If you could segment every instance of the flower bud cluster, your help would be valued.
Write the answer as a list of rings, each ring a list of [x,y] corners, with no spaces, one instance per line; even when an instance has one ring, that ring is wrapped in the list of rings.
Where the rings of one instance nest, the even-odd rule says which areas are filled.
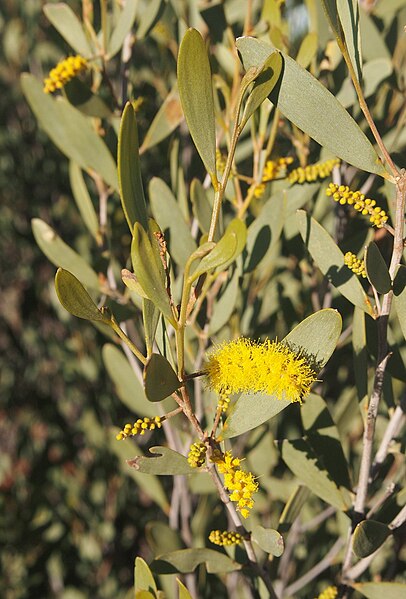
[[[224,172],[226,164],[226,157],[225,155],[221,153],[220,149],[216,148],[216,168],[218,172],[222,175]]]
[[[209,540],[214,544],[221,546],[227,546],[236,545],[240,544],[243,540],[242,535],[236,532],[228,531],[212,530],[209,536]]]
[[[224,413],[226,412],[229,406],[230,402],[230,397],[229,395],[225,393],[226,394],[220,395],[217,406],[217,409],[222,411]]]
[[[282,177],[286,176],[286,172],[287,166],[293,162],[293,157],[283,157],[276,160],[270,160],[266,162],[263,173],[262,182],[266,182]]]
[[[367,276],[365,268],[364,260],[358,259],[356,255],[348,251],[344,256],[344,262],[347,267],[353,272],[357,275],[366,278]]]
[[[47,78],[45,78],[43,91],[46,93],[52,93],[61,88],[67,83],[81,72],[86,70],[88,66],[86,59],[79,55],[71,56],[58,63],[58,65],[51,70]]]
[[[143,435],[148,431],[151,431],[157,428],[162,428],[163,417],[157,416],[153,418],[146,417],[142,419],[138,419],[134,424],[126,424],[123,429],[116,435],[116,439],[120,441],[128,437],[138,435],[138,434]]]
[[[191,445],[187,459],[189,464],[192,468],[196,468],[200,467],[205,463],[207,448],[205,444],[201,442],[196,442]]]
[[[338,594],[338,590],[336,586],[328,586],[321,594],[320,593],[316,599],[336,599],[336,598]]]
[[[365,216],[369,215],[371,224],[381,229],[387,221],[388,217],[385,211],[376,205],[376,201],[372,199],[366,198],[364,194],[359,191],[351,191],[348,186],[341,185],[339,186],[330,182],[330,184],[326,191],[326,195],[331,197],[342,205],[352,205],[355,210]]]
[[[330,159],[324,162],[303,167],[299,167],[291,171],[288,176],[289,183],[297,183],[301,184],[307,182],[311,182],[329,177],[334,167],[340,164],[340,159]]]
[[[239,468],[240,462],[240,458],[234,458],[229,450],[224,455],[221,451],[215,450],[210,460],[215,463],[219,472],[224,475],[224,484],[230,493],[230,500],[237,503],[237,508],[243,517],[247,517],[254,504],[252,497],[255,492],[257,492],[259,486],[255,479],[254,475],[250,472],[246,472]]]

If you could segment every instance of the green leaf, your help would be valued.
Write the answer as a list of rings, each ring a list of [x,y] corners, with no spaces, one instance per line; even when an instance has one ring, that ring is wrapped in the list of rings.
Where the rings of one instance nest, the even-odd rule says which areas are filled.
[[[110,109],[100,96],[92,92],[90,88],[77,77],[75,77],[66,83],[63,89],[64,96],[68,99],[70,104],[77,108],[80,112],[89,117],[106,118],[111,118],[113,115]]]
[[[74,161],[70,161],[69,168],[69,175],[72,192],[76,203],[85,225],[93,237],[97,240],[99,239],[99,224],[95,209],[83,177],[82,171],[78,165]]]
[[[135,561],[134,574],[134,591],[144,590],[156,593],[157,589],[156,584],[151,571],[149,567],[145,561],[141,557],[136,557]]]
[[[74,50],[85,58],[89,58],[93,53],[91,46],[90,46],[82,25],[80,21],[70,7],[64,2],[52,3],[45,4],[43,8],[45,15],[59,33]]]
[[[244,222],[236,218],[230,222],[223,236],[210,253],[203,258],[192,275],[192,279],[195,280],[203,273],[216,269],[217,272],[225,271],[238,257],[245,247],[247,232]]]
[[[140,19],[138,27],[136,33],[136,38],[139,40],[147,36],[159,20],[162,14],[165,7],[165,3],[164,0],[149,0],[146,6],[140,15]]]
[[[399,265],[394,281],[393,288],[394,286],[394,299],[396,311],[404,337],[406,338],[406,267],[403,265]]]
[[[200,230],[207,235],[209,233],[212,211],[212,204],[210,204],[207,193],[202,184],[198,179],[194,178],[192,181],[190,188],[190,194],[193,213],[198,222]],[[215,237],[214,241],[218,241],[219,237]],[[218,236],[218,229],[216,229],[217,234]]]
[[[136,113],[131,103],[127,103],[124,109],[121,121],[118,143],[118,176],[121,202],[126,219],[131,232],[132,232],[136,222],[140,223],[146,230],[147,226],[147,213],[140,168],[138,134],[136,120]]]
[[[369,299],[365,293],[359,280],[344,264],[344,255],[327,232],[316,220],[311,217],[303,210],[297,211],[297,221],[301,235],[310,254],[321,271],[327,278],[329,282],[337,288],[339,292],[353,304],[374,317],[374,313]]]
[[[265,552],[270,554],[276,557],[280,557],[284,551],[284,543],[282,535],[278,531],[271,529],[267,529],[257,524],[252,531],[252,538]]]
[[[252,90],[249,95],[244,110],[240,125],[242,129],[252,115],[272,91],[277,83],[281,74],[283,63],[281,54],[277,51],[275,51],[266,59],[258,76],[254,82]]]
[[[404,599],[406,592],[406,583],[386,582],[367,582],[365,583],[354,583],[350,585],[368,599]]]
[[[148,299],[140,284],[136,276],[127,269],[122,269],[121,273],[122,279],[127,288],[136,293],[143,299]]]
[[[305,319],[288,334],[283,341],[289,345],[294,351],[302,351],[314,362],[314,367],[320,370],[326,363],[334,351],[339,337],[341,333],[342,321],[338,312],[331,309],[319,311]],[[243,395],[237,400],[224,424],[223,431],[219,436],[220,440],[237,436],[260,425],[276,415],[292,403],[288,400],[279,399],[275,396],[258,394],[251,396]]]
[[[175,86],[165,99],[153,120],[146,134],[140,149],[140,154],[141,154],[159,143],[171,134],[182,121],[184,117],[181,105],[177,86]]]
[[[259,215],[253,222],[248,229],[246,249],[247,253],[244,271],[249,273],[256,268],[279,239],[282,232],[285,219],[286,209],[287,204],[285,191],[281,191],[276,194],[266,201]]]
[[[124,6],[117,20],[117,22],[111,34],[107,47],[107,53],[106,60],[111,59],[121,48],[127,34],[131,31],[136,15],[138,6],[138,2],[133,2],[125,2]]]
[[[169,298],[158,266],[155,259],[155,253],[147,233],[139,223],[135,223],[134,234],[131,251],[134,273],[138,280],[147,298],[151,300],[169,321],[175,327],[175,323],[170,304]]]
[[[98,276],[85,260],[65,243],[48,224],[37,217],[32,220],[32,228],[35,240],[42,251],[55,266],[61,267],[75,275],[82,283],[88,287],[99,290],[99,285]]]
[[[149,448],[149,454],[145,456],[137,456],[129,461],[129,465],[136,470],[145,474],[164,475],[183,475],[196,473],[196,469],[192,468],[188,463],[187,458],[177,452],[166,447],[157,446]]]
[[[387,266],[377,246],[374,242],[371,242],[365,250],[365,254],[364,259],[367,276],[372,286],[376,289],[378,293],[385,294],[391,289],[392,283]]]
[[[346,46],[351,63],[352,64],[358,81],[362,82],[362,64],[361,45],[359,9],[358,0],[337,0],[337,6],[338,14],[343,32]]]
[[[141,449],[131,440],[121,441],[117,441],[116,436],[119,431],[117,428],[112,428],[109,432],[109,448],[112,453],[116,455],[122,473],[132,478],[141,490],[149,497],[167,514],[169,510],[169,506],[164,489],[158,477],[142,473],[133,468],[129,467],[128,462],[132,460],[135,452],[139,456],[143,455]]]
[[[296,58],[296,62],[306,70],[315,56],[317,52],[318,44],[318,36],[316,32],[311,32],[306,35],[302,41]]]
[[[178,585],[179,592],[178,599],[193,599],[187,588],[185,587],[179,579],[176,579],[176,581]]]
[[[147,400],[142,383],[137,377],[127,358],[121,349],[112,344],[104,344],[102,351],[103,361],[107,371],[114,385],[115,390],[120,400],[131,412],[143,417],[153,417],[157,414],[155,406]],[[165,411],[169,411],[174,408],[174,401],[171,399],[161,405]]]
[[[278,527],[281,532],[285,532],[289,531],[293,523],[299,515],[303,507],[309,498],[310,491],[306,485],[298,485],[291,494],[284,508],[280,517]]]
[[[149,188],[149,196],[153,215],[163,231],[169,230],[169,237],[167,241],[170,255],[178,265],[184,265],[189,257],[196,248],[196,243],[193,238],[190,231],[190,227],[185,221],[179,206],[172,192],[165,182],[161,179],[155,177],[150,181]]]
[[[25,96],[39,123],[56,146],[69,158],[74,161],[84,170],[94,169],[113,189],[118,190],[118,182],[115,162],[105,143],[94,130],[90,119],[85,116],[62,97],[54,98],[43,92],[42,86],[31,74],[23,73],[21,77],[21,85]]]
[[[216,171],[215,157],[216,145],[214,105],[210,65],[205,44],[201,35],[196,29],[188,29],[180,45],[177,66],[179,92],[182,106],[191,136],[199,154],[209,174],[214,178]]]
[[[365,323],[365,312],[356,307],[354,308],[352,339],[353,347],[354,374],[358,397],[359,402],[363,400],[368,396],[368,358],[367,343]]]
[[[97,307],[88,293],[78,279],[72,273],[59,267],[55,277],[55,287],[58,298],[63,307],[70,313],[77,317],[88,320],[103,322],[109,324],[111,319],[104,315]]]
[[[361,169],[385,177],[389,176],[380,161],[373,147],[365,135],[351,116],[327,89],[314,77],[288,56],[282,53],[284,61],[282,76],[278,85],[270,95],[271,100],[287,118],[321,145],[327,148],[335,155]],[[274,48],[264,42],[247,37],[237,39],[237,47],[242,56],[245,69],[259,65],[273,52]],[[300,101],[297,100],[300,92]]]
[[[345,41],[344,34],[340,21],[337,6],[337,0],[321,0],[323,8],[329,24],[334,34],[340,47],[340,44],[345,45]]]
[[[147,299],[143,299],[142,306],[143,320],[145,336],[145,341],[147,350],[147,354],[149,357],[152,353],[152,350],[160,315],[159,311],[151,301]]]
[[[281,455],[283,460],[296,477],[302,482],[316,495],[326,502],[340,510],[346,511],[350,508],[351,504],[347,493],[342,491],[333,480],[322,461],[306,439],[286,440],[286,439],[281,442]]]
[[[371,520],[364,520],[358,524],[354,531],[353,548],[355,555],[359,558],[365,558],[377,550],[386,540],[390,536],[391,532],[387,525],[377,521]]]
[[[205,564],[208,573],[219,573],[223,574],[241,569],[242,565],[236,562],[223,553],[211,549],[201,548],[195,549],[184,549],[161,555],[151,565],[151,569],[155,572],[160,574],[181,573],[189,573],[194,571],[199,564]]]
[[[157,402],[161,401],[169,396],[181,386],[181,383],[172,367],[166,358],[159,354],[152,354],[145,365],[144,374],[144,384],[145,394],[148,400],[152,402]]]
[[[208,335],[212,336],[228,323],[231,316],[234,310],[240,287],[240,269],[236,268],[232,277],[228,282],[224,292],[219,296],[217,296],[214,308],[213,313],[208,324]]]

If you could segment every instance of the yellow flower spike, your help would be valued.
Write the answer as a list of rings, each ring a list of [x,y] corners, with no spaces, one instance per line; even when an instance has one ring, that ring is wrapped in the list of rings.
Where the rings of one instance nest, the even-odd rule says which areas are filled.
[[[300,402],[310,391],[311,386],[316,380],[316,374],[304,356],[292,350],[282,343],[268,340],[263,343],[257,343],[245,338],[241,338],[215,347],[208,356],[205,370],[207,377],[207,386],[220,396],[229,395],[240,392],[249,393],[264,393],[295,402]]]
[[[60,62],[58,65],[51,70],[47,78],[44,79],[44,86],[43,91],[46,93],[52,93],[61,88],[69,81],[88,68],[88,62],[80,55],[68,57]]]
[[[370,216],[370,223],[378,228],[382,228],[388,220],[388,216],[384,210],[376,205],[376,201],[367,197],[359,191],[352,192],[348,186],[340,185],[340,186],[330,183],[326,191],[326,195],[331,197],[342,205],[348,204],[353,206],[353,209],[365,216]]]
[[[214,544],[221,546],[227,546],[236,545],[240,544],[243,540],[242,535],[236,532],[228,531],[212,530],[208,538]]]
[[[139,419],[133,424],[126,424],[123,429],[116,435],[116,439],[120,441],[129,437],[134,436],[138,434],[143,435],[148,431],[152,431],[156,429],[162,427],[162,423],[165,419],[165,417],[156,416],[153,419],[146,417],[143,419]]]
[[[328,586],[321,594],[320,593],[316,599],[336,599],[338,592],[338,590],[336,586]]]
[[[291,171],[288,175],[288,179],[290,183],[297,183],[301,184],[305,182],[311,182],[324,179],[330,176],[334,168],[340,164],[340,159],[331,159],[324,162],[310,165],[304,167],[299,167]]]
[[[350,252],[347,252],[344,257],[344,262],[347,267],[353,272],[357,275],[366,278],[367,276],[365,268],[364,260],[358,259],[356,255]]]
[[[262,182],[264,183],[279,178],[286,176],[286,170],[287,166],[293,162],[293,157],[283,157],[276,160],[270,160],[266,162],[263,172]]]

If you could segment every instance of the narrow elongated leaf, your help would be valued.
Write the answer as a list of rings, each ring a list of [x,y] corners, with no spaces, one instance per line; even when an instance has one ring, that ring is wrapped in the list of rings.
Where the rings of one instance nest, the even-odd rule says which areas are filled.
[[[293,523],[296,519],[307,501],[310,494],[310,491],[306,485],[298,485],[290,496],[284,508],[279,521],[278,528],[281,532],[285,532],[289,531]]]
[[[247,102],[245,106],[243,116],[241,122],[241,127],[244,127],[251,116],[259,107],[262,103],[272,91],[277,83],[282,71],[283,63],[281,54],[277,51],[275,51],[267,58],[257,78],[255,79],[252,90],[249,95]]]
[[[175,86],[165,99],[153,120],[146,134],[140,149],[140,154],[156,145],[171,134],[182,121],[184,117],[181,105],[177,86]]]
[[[406,266],[400,265],[396,274],[394,282],[394,300],[397,314],[404,337],[406,338]]]
[[[365,324],[365,312],[355,306],[354,312],[352,337],[354,368],[354,373],[358,397],[360,402],[366,398],[368,394],[368,359],[367,342]]]
[[[110,37],[107,48],[107,59],[111,59],[117,52],[119,52],[126,36],[131,30],[136,16],[138,5],[138,1],[131,1],[125,3]]]
[[[368,582],[364,583],[355,583],[350,585],[368,599],[404,599],[406,592],[406,583],[386,582]]]
[[[356,556],[360,558],[364,558],[368,556],[378,549],[386,540],[390,536],[391,532],[387,525],[377,521],[371,520],[364,520],[358,524],[354,531],[353,550]]]
[[[344,33],[341,25],[337,5],[337,0],[321,0],[322,5],[326,16],[332,30],[334,34],[339,45],[344,45],[345,43]]]
[[[301,44],[296,58],[296,62],[305,69],[307,69],[316,54],[318,45],[318,36],[316,32],[311,32],[306,35]]]
[[[212,211],[212,206],[209,201],[207,193],[202,184],[199,180],[195,178],[192,181],[190,189],[190,194],[193,213],[198,222],[200,230],[204,233],[208,234],[210,226]],[[218,241],[218,229],[216,229],[217,235],[213,241]]]
[[[190,594],[188,590],[179,579],[176,579],[177,585],[178,583],[178,588],[179,592],[178,599],[193,599],[191,594]]]
[[[318,370],[327,362],[334,350],[341,332],[342,321],[338,311],[327,309],[315,313],[304,320],[287,335],[284,340],[294,351],[302,351],[310,358]],[[237,400],[224,424],[224,428],[219,437],[221,439],[234,437],[254,428],[273,417],[292,403],[286,399],[279,399],[275,396],[258,394],[250,396],[243,395]]]
[[[69,158],[74,161],[84,170],[94,169],[113,189],[118,190],[118,182],[115,162],[106,145],[93,128],[90,120],[63,98],[60,97],[56,99],[43,92],[42,86],[34,76],[24,72],[21,77],[21,85],[25,96],[41,126],[56,146]]]
[[[388,293],[391,288],[392,284],[387,266],[377,246],[374,242],[371,242],[365,250],[365,257],[364,259],[366,271],[368,279],[378,292],[382,294]]]
[[[141,39],[147,36],[152,29],[160,18],[165,7],[165,3],[164,0],[148,0],[144,9],[140,15],[140,19],[136,34],[137,39]]]
[[[131,232],[133,232],[134,224],[138,221],[146,230],[147,226],[147,213],[140,168],[138,134],[136,120],[135,111],[131,103],[127,103],[124,109],[121,121],[118,143],[118,176],[121,202],[126,219]]]
[[[99,310],[94,302],[79,280],[71,273],[63,268],[59,268],[56,274],[55,281],[55,287],[58,298],[63,307],[69,312],[75,316],[83,319],[108,323],[110,322],[110,318],[106,316]]]
[[[61,267],[75,275],[82,283],[88,287],[99,290],[99,285],[98,276],[85,260],[84,258],[77,253],[65,243],[47,223],[38,218],[32,219],[32,228],[35,240],[42,251],[55,266]]]
[[[338,15],[344,36],[346,46],[350,60],[354,68],[355,73],[358,80],[360,83],[362,80],[362,62],[361,45],[359,9],[358,0],[336,0],[337,4]]]
[[[327,232],[316,220],[311,217],[303,210],[297,211],[297,221],[301,235],[308,250],[317,265],[332,285],[337,288],[339,292],[353,304],[372,316],[374,315],[370,301],[363,289],[358,279],[344,264],[344,255]]]
[[[340,510],[346,511],[350,507],[351,503],[346,492],[344,495],[341,490],[333,480],[317,454],[305,439],[289,440],[284,439],[281,444],[281,452],[282,458],[290,469],[300,481],[307,485],[310,490],[316,495],[331,505]]]
[[[380,161],[372,145],[351,116],[327,89],[308,72],[288,56],[282,53],[284,65],[280,81],[270,96],[271,101],[276,105],[286,117],[320,144],[330,150],[333,154],[363,170],[388,177],[387,173]],[[272,46],[256,39],[247,37],[237,39],[237,47],[242,56],[245,69],[259,65],[275,50]],[[300,102],[296,99],[300,89]]]
[[[271,529],[267,529],[257,524],[252,531],[252,539],[266,552],[276,557],[280,557],[283,553],[284,549],[284,543],[282,535],[278,531]]]
[[[86,186],[82,172],[79,166],[74,161],[70,161],[69,168],[69,174],[72,191],[75,201],[85,224],[89,231],[96,240],[98,240],[99,234],[99,225],[97,216],[90,195]]]
[[[190,227],[185,221],[179,206],[172,192],[165,182],[161,179],[155,177],[150,181],[149,188],[149,194],[152,212],[156,221],[157,221],[163,231],[169,230],[169,235],[166,240],[169,248],[169,253],[176,263],[183,266],[196,248],[196,243],[193,238],[190,231]]]
[[[153,344],[155,339],[156,330],[158,325],[160,313],[156,307],[153,302],[148,299],[143,299],[142,308],[144,329],[145,335],[145,341],[147,350],[147,354],[149,357],[152,353]]]
[[[134,574],[134,590],[136,593],[141,590],[150,591],[156,593],[157,589],[156,584],[151,571],[148,566],[146,562],[140,557],[136,557],[135,561]]]
[[[240,275],[240,270],[236,268],[232,277],[229,281],[223,294],[217,299],[213,313],[210,319],[208,334],[210,337],[220,330],[223,326],[227,324],[234,310],[239,291]]]
[[[44,5],[43,9],[46,16],[55,28],[71,47],[85,58],[89,58],[93,53],[92,49],[85,34],[83,27],[77,16],[64,1],[59,3],[49,3]]]
[[[242,565],[232,560],[225,554],[211,549],[201,548],[195,549],[184,549],[161,555],[151,564],[151,571],[162,574],[177,573],[175,572],[186,573],[193,572],[199,564],[204,563],[208,573],[225,573],[240,570]]]
[[[134,272],[145,294],[157,307],[172,324],[175,325],[168,294],[162,279],[161,273],[155,261],[155,254],[148,236],[146,232],[140,224],[136,223],[134,230],[134,234],[131,251]]]
[[[130,466],[138,471],[146,474],[163,475],[176,475],[196,473],[196,469],[193,469],[188,463],[187,458],[177,452],[166,447],[157,446],[149,448],[149,455],[143,456],[139,456],[127,461]]]
[[[215,134],[215,121],[213,95],[210,65],[205,44],[199,32],[194,29],[189,29],[182,40],[179,50],[177,71],[179,92],[183,110],[193,141],[206,168],[211,176],[215,176],[216,171],[215,158],[216,143]]]
[[[159,354],[152,354],[145,366],[144,375],[144,382],[145,394],[148,400],[152,402],[157,402],[161,401],[169,396],[181,386],[181,383],[169,362],[165,357]]]
[[[285,219],[287,202],[286,199],[287,193],[283,191],[277,193],[268,200],[263,207],[259,215],[249,227],[247,235],[247,254],[245,262],[245,271],[250,272],[256,268],[279,239],[282,231]]]

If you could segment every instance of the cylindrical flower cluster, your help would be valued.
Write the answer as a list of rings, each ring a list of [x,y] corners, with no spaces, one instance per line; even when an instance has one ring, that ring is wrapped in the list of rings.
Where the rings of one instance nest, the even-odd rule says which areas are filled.
[[[47,78],[45,78],[43,91],[46,93],[52,93],[61,88],[68,82],[75,77],[81,72],[87,69],[88,65],[86,59],[79,55],[71,56],[59,62],[57,66],[51,70]]]
[[[150,418],[146,417],[142,419],[138,419],[134,424],[126,424],[123,429],[116,436],[116,440],[121,440],[125,439],[130,436],[134,436],[139,434],[144,435],[146,431],[151,431],[157,428],[161,428],[162,426],[163,418],[159,416],[155,416],[154,418]]]
[[[312,182],[318,180],[324,179],[330,176],[333,169],[340,164],[340,159],[331,159],[324,162],[310,165],[304,167],[299,167],[291,171],[288,176],[289,183],[297,183],[302,184],[306,182]]]
[[[351,252],[347,252],[344,256],[344,262],[347,267],[353,272],[359,276],[366,278],[367,276],[365,268],[364,260],[358,259],[356,255]]]
[[[377,205],[375,200],[368,198],[359,191],[351,191],[348,186],[334,184],[330,183],[326,191],[326,195],[331,197],[342,205],[352,205],[355,210],[365,216],[369,215],[369,219],[372,225],[378,228],[382,228],[387,221],[388,217],[385,211]]]
[[[209,540],[214,544],[221,546],[227,546],[236,545],[240,544],[243,540],[242,535],[236,532],[228,531],[212,530],[209,536]]]

